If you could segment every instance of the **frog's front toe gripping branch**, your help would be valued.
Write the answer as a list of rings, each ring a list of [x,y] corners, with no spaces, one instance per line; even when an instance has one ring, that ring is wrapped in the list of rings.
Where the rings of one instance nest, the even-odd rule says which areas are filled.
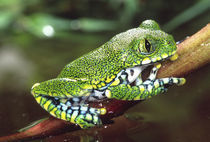
[[[76,111],[74,111],[75,115],[75,116],[73,115],[69,118],[71,119],[70,121],[77,124],[82,128],[84,129],[89,128],[96,126],[101,126],[102,124],[102,122],[99,116],[100,115],[104,115],[106,113],[106,109],[104,108],[99,108],[83,107],[82,106]]]
[[[133,86],[126,84],[122,84],[118,86],[110,87],[107,89],[105,93],[108,98],[114,98],[120,100],[144,100],[146,99],[164,92],[167,91],[167,87],[168,87],[174,84],[181,85],[182,85],[186,82],[184,78],[177,78],[173,77],[156,79],[156,75],[158,70],[161,66],[162,65],[158,64],[154,66],[148,78],[141,84],[137,86]]]
[[[70,122],[78,124],[81,128],[85,129],[90,128],[96,126],[101,126],[102,124],[102,122],[99,116],[102,115],[104,115],[106,113],[106,109],[104,108],[94,108],[86,106],[79,106],[78,106],[76,111],[75,109],[71,109],[71,113],[67,113],[67,115],[70,115],[65,118],[68,118],[63,120],[71,121]],[[63,118],[61,117],[60,117],[61,119]],[[74,108],[76,107],[71,107]]]

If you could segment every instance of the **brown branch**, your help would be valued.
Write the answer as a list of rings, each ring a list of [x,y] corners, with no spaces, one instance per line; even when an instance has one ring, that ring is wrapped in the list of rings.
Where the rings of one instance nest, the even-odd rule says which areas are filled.
[[[192,36],[188,38],[178,45],[178,53],[180,57],[174,62],[166,62],[162,67],[158,73],[158,78],[166,77],[171,76],[183,76],[209,63],[210,63],[210,24],[209,24]],[[60,134],[66,132],[72,132],[81,128],[71,123],[57,119],[53,117],[51,117],[22,132],[14,134],[8,136],[0,137],[0,142],[15,141],[21,140],[21,141],[30,139],[39,138],[43,138],[51,135],[55,135]],[[101,117],[103,122],[103,123],[107,123],[113,118],[122,114],[129,108],[134,105],[140,101],[127,101],[112,100],[103,103],[103,107],[106,107],[108,113]],[[117,117],[114,122],[122,121],[122,117]],[[95,103],[94,106],[99,107]],[[92,129],[98,129],[97,127]]]
[[[197,69],[206,64],[210,63],[210,23],[203,28],[195,34],[190,37],[189,37],[181,43],[176,46],[178,46],[178,50],[177,52],[180,56],[176,62],[170,62],[165,65],[159,70],[158,77],[177,76],[182,76],[187,74],[192,71]]]

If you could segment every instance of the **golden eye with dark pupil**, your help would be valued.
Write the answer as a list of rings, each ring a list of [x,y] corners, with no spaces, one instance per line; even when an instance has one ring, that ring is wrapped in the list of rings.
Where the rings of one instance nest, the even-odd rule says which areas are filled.
[[[151,46],[151,45],[148,40],[145,39],[145,47],[148,53],[150,52]]]

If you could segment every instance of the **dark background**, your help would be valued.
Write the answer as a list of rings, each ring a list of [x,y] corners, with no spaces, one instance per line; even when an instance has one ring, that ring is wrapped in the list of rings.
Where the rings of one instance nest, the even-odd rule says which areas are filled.
[[[176,41],[182,40],[196,32],[208,23],[210,19],[209,0],[112,0],[71,0],[67,1],[63,0],[0,0],[0,136],[6,135],[26,126],[32,122],[45,117],[50,116],[35,101],[30,93],[30,89],[33,84],[56,77],[64,66],[64,65],[103,44],[116,34],[138,26],[144,19],[153,19],[157,21],[163,30],[168,32],[173,35]],[[210,66],[208,65],[186,76],[187,80],[187,84],[181,87],[172,87],[166,94],[143,102],[130,109],[125,115],[129,119],[140,124],[130,129],[125,129],[126,135],[115,131],[116,134],[105,138],[102,132],[97,134],[97,136],[90,136],[82,135],[78,136],[77,140],[94,141],[142,141],[146,142],[161,141],[169,142],[204,141],[210,141],[210,85]],[[52,141],[49,139],[43,141]]]

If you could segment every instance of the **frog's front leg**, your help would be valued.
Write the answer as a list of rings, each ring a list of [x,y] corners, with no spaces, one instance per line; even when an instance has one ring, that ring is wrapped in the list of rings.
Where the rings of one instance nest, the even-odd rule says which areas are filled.
[[[185,79],[183,78],[177,78],[173,77],[156,79],[156,75],[159,68],[160,68],[160,64],[157,64],[152,70],[149,76],[144,82],[139,78],[137,78],[137,81],[134,86],[132,86],[129,84],[122,84],[117,86],[109,87],[108,88],[105,93],[105,95],[109,98],[113,98],[121,100],[143,100],[151,97],[157,95],[166,91],[168,86],[170,86],[174,84],[181,85],[185,83]]]

